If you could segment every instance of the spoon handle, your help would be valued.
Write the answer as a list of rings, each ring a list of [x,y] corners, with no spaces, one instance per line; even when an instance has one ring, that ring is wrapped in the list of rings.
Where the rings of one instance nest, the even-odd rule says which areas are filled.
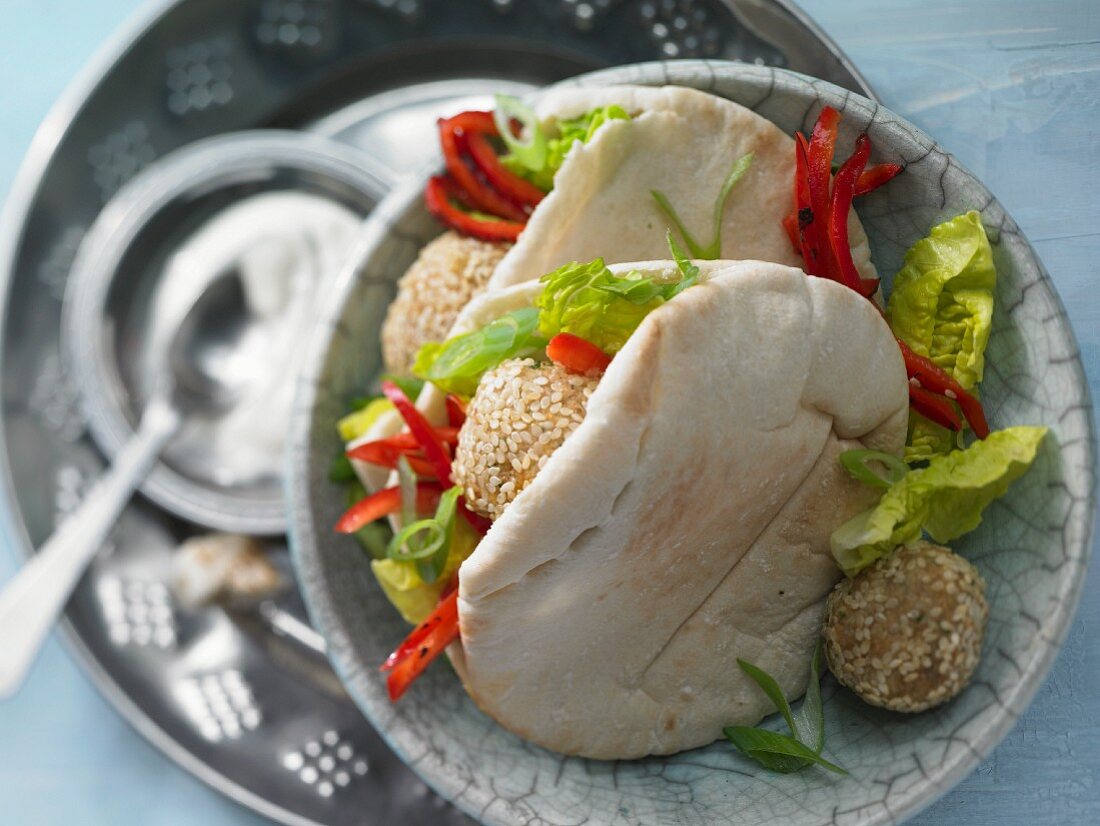
[[[97,482],[78,508],[66,518],[53,534],[5,587],[0,595],[0,700],[12,696],[20,687],[46,636],[67,602],[72,591],[90,562],[102,546],[122,511],[164,447],[180,427],[180,414],[164,399],[153,399],[143,414],[138,430],[118,454],[113,464]]]

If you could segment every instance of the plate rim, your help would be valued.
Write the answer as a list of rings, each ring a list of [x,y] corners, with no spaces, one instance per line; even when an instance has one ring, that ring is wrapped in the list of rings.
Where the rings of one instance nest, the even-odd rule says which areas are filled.
[[[1012,691],[996,698],[1000,707],[994,720],[969,743],[970,748],[939,764],[932,773],[921,768],[924,781],[911,787],[861,825],[885,826],[906,820],[950,791],[1001,743],[1043,684],[1065,640],[1080,602],[1095,536],[1097,501],[1097,445],[1094,419],[1087,415],[1085,433],[1087,466],[1076,471],[1090,479],[1084,512],[1078,517],[1079,541],[1069,548],[1074,551],[1057,610],[1047,617],[1046,629],[1055,628],[1055,634],[1037,635],[1035,643],[1043,648],[1027,663]],[[365,223],[360,246],[353,253],[315,332],[295,403],[285,477],[291,511],[288,542],[298,581],[304,585],[324,578],[316,548],[308,552],[312,559],[303,556],[303,546],[312,543],[315,526],[309,502],[308,462],[313,411],[342,308],[354,290],[363,259],[384,239],[391,223],[420,197],[423,178],[411,180],[385,197]],[[950,152],[916,125],[874,100],[823,80],[786,69],[752,66],[731,61],[691,59],[637,63],[603,69],[560,82],[554,86],[598,85],[607,83],[678,84],[704,88],[697,82],[701,71],[710,77],[759,74],[790,75],[818,91],[815,105],[825,96],[860,102],[866,107],[869,121],[881,111],[888,114],[891,126],[909,133],[981,186],[991,199],[982,209],[995,206],[1023,243],[1060,318],[1059,331],[1070,343],[1078,378],[1075,386],[1082,409],[1092,411],[1091,389],[1085,375],[1076,336],[1061,297],[1035,249],[988,187]],[[320,605],[321,597],[305,586],[301,591],[312,623],[327,640],[334,629],[342,644],[329,645],[329,658],[353,701],[393,751],[439,794],[480,822],[510,826],[510,820],[490,820],[427,773],[425,761],[413,759],[397,736],[398,726],[375,712],[374,704],[352,681],[359,667],[342,659],[353,648],[332,605]]]

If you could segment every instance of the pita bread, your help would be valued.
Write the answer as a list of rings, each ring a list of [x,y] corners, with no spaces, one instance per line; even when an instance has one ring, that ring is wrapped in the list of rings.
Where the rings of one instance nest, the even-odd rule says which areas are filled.
[[[794,140],[754,111],[726,99],[690,88],[619,85],[593,88],[553,88],[539,97],[534,110],[541,121],[549,125],[613,103],[632,113],[632,119],[606,122],[587,143],[574,145],[555,178],[554,190],[538,205],[521,236],[496,267],[486,289],[489,293],[538,278],[564,264],[601,257],[609,263],[667,258],[667,216],[657,208],[650,191],[662,190],[696,238],[709,242],[714,206],[723,182],[737,160],[752,151],[754,162],[733,190],[723,213],[721,233],[723,256],[801,266],[801,257],[794,252],[780,222],[790,208],[794,167]],[[877,277],[866,235],[853,209],[848,220],[854,262],[864,277]],[[397,433],[403,426],[399,416],[388,413],[348,448]],[[436,424],[444,423],[443,395],[428,386],[418,399],[418,407]],[[367,488],[373,490],[387,483],[388,473],[355,460],[352,465]],[[451,336],[464,332],[456,326]]]
[[[905,369],[893,336],[875,307],[852,291],[787,266],[749,261],[706,263],[707,279],[649,315],[614,360],[590,400],[585,420],[498,520],[460,570],[459,611],[462,640],[449,651],[465,685],[479,706],[508,729],[553,751],[609,760],[670,753],[712,742],[727,724],[753,725],[775,708],[735,664],[740,656],[772,673],[790,699],[803,692],[827,594],[840,574],[827,550],[830,531],[873,502],[875,492],[847,478],[836,458],[841,451],[861,446],[901,453],[909,410]],[[463,330],[532,301],[541,285],[524,284],[471,303],[458,325]],[[671,264],[653,263],[614,267],[652,273]]]
[[[556,175],[552,192],[538,205],[515,246],[502,258],[489,282],[489,291],[537,278],[571,261],[586,261],[601,257],[609,263],[668,258],[665,232],[671,223],[651,196],[651,190],[663,191],[692,235],[703,244],[711,239],[714,206],[724,181],[737,160],[753,152],[753,163],[728,197],[721,224],[722,258],[753,259],[800,266],[801,258],[794,250],[780,222],[791,208],[794,173],[794,140],[771,122],[745,107],[723,98],[686,87],[610,86],[553,89],[540,97],[534,107],[541,122],[549,124],[613,103],[632,113],[632,120],[612,120],[601,126],[587,143],[576,143]],[[863,277],[876,277],[866,236],[853,210],[850,216],[850,239],[854,260]]]

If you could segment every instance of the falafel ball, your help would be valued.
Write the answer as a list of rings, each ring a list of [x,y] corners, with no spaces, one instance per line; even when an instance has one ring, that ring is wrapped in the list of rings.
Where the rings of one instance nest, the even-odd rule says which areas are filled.
[[[380,333],[385,367],[388,372],[404,376],[410,375],[418,349],[425,343],[445,340],[460,310],[475,296],[483,291],[494,269],[511,245],[487,242],[448,231],[426,245],[397,284],[397,294],[388,311]]]
[[[553,453],[583,421],[588,400],[599,382],[598,377],[571,373],[554,363],[538,364],[529,358],[507,360],[485,374],[467,408],[467,418],[460,431],[453,464],[453,479],[462,487],[468,507],[494,521],[531,481]]]
[[[837,679],[869,704],[901,712],[920,712],[953,698],[964,688],[979,662],[984,629],[988,614],[984,581],[973,565],[947,548],[923,541],[898,548],[893,554],[878,560],[854,578],[842,580],[827,599],[824,628],[825,648],[829,666]]]

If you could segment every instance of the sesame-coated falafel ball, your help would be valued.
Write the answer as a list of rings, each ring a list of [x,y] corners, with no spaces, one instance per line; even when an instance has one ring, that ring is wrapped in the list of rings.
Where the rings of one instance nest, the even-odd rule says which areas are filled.
[[[508,244],[490,243],[448,231],[426,245],[397,284],[397,295],[388,310],[381,336],[384,363],[387,372],[409,376],[417,352],[424,343],[445,340],[459,312],[472,298],[483,291],[495,267],[509,248]]]
[[[588,400],[598,383],[598,378],[569,372],[554,363],[536,365],[532,359],[512,359],[504,362],[484,375],[467,409],[467,418],[460,431],[453,465],[454,479],[462,488],[469,507],[484,516],[495,520],[533,479],[551,455],[583,421]]]
[[[955,697],[967,683],[979,661],[988,608],[984,593],[985,585],[978,571],[966,560],[946,548],[922,541],[900,548],[851,579],[844,579],[828,597],[824,630],[825,648],[829,666],[837,679],[870,704],[901,712],[920,712]]]

